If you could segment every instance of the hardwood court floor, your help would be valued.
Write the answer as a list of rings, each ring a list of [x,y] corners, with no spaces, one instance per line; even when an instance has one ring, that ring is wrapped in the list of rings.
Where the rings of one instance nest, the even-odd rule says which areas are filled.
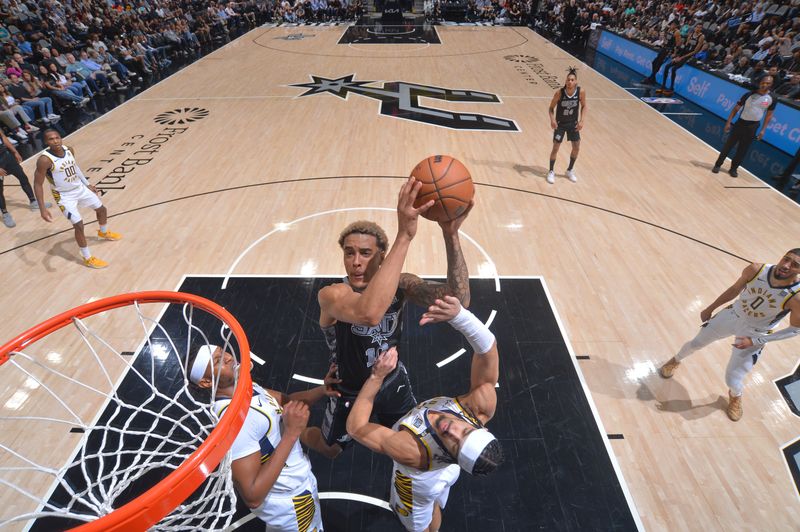
[[[439,27],[441,45],[337,45],[343,27],[315,28],[259,28],[178,73],[66,138],[87,176],[104,190],[113,229],[125,235],[120,243],[89,241],[94,253],[112,264],[103,272],[82,267],[71,232],[63,218],[49,226],[27,208],[17,188],[7,188],[6,198],[19,226],[0,233],[0,267],[6,274],[0,337],[7,339],[54,314],[94,298],[128,291],[175,288],[186,273],[225,274],[250,244],[277,227],[283,228],[236,261],[235,274],[336,275],[344,270],[335,241],[340,228],[357,217],[370,217],[394,232],[395,218],[391,211],[402,179],[420,159],[435,153],[451,154],[465,163],[477,184],[477,206],[464,226],[466,259],[473,276],[542,276],[547,283],[576,354],[591,356],[580,364],[607,432],[625,436],[611,442],[645,528],[656,530],[790,529],[796,527],[800,501],[779,449],[800,435],[800,420],[792,414],[772,381],[795,369],[797,341],[770,344],[750,377],[744,397],[745,417],[736,425],[724,414],[724,371],[730,347],[723,341],[688,359],[672,381],[661,381],[655,369],[697,331],[700,310],[733,282],[748,260],[773,262],[797,243],[800,225],[797,205],[770,189],[725,188],[760,184],[746,172],[737,180],[707,171],[717,153],[589,68],[579,69],[579,80],[589,99],[576,185],[563,178],[569,146],[562,147],[555,186],[544,181],[552,137],[546,110],[554,89],[576,60],[527,29]],[[373,89],[394,82],[496,94],[499,103],[456,103],[420,97],[421,106],[514,120],[519,132],[456,130],[415,121],[410,113],[379,114],[380,100],[352,91],[344,97],[326,93],[303,96],[312,75],[333,80],[352,75]],[[437,226],[424,222],[407,258],[406,271],[432,275],[445,273],[445,258]],[[21,383],[5,376],[0,381],[4,406]],[[78,356],[64,358],[63,371],[79,371],[82,362]],[[39,435],[20,432],[19,438],[37,443]],[[33,175],[33,160],[24,166]]]

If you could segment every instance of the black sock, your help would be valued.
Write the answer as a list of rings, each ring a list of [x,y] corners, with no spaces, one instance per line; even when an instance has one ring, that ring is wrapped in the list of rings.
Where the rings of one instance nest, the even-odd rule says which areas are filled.
[[[574,157],[570,156],[570,163],[568,167],[568,170],[572,170],[573,168],[577,157]]]
[[[552,171],[554,170],[555,159],[551,159],[549,162],[549,170]]]

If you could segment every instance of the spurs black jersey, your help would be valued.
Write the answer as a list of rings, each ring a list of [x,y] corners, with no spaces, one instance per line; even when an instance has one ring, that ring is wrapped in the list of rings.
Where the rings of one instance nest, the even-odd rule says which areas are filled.
[[[391,304],[378,325],[374,326],[352,324],[338,320],[334,325],[322,328],[331,354],[331,361],[338,365],[338,376],[342,381],[339,387],[345,390],[357,393],[371,373],[371,368],[380,353],[399,343],[402,330],[402,313],[405,301],[403,291],[398,288]]]
[[[556,109],[556,121],[560,129],[575,129],[579,118],[580,98],[580,87],[578,86],[572,95],[568,95],[565,88],[560,88],[560,94]]]
[[[689,53],[694,51],[697,46],[699,39],[703,36],[702,31],[700,34],[696,34],[693,32],[689,34],[681,47],[681,55],[689,54]]]
[[[668,31],[666,34],[666,40],[662,46],[663,50],[670,52],[675,48],[676,43],[675,32],[673,31]]]

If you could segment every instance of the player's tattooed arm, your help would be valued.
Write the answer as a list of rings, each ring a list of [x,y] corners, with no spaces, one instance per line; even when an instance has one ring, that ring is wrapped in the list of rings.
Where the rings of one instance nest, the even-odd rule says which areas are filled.
[[[400,274],[399,286],[413,303],[426,308],[432,305],[436,299],[441,299],[447,294],[458,298],[462,306],[468,307],[470,302],[469,272],[463,254],[459,237],[459,231],[460,227],[474,206],[476,201],[473,199],[461,216],[453,220],[439,222],[445,243],[447,262],[447,280],[446,284],[430,281],[425,281],[415,275],[407,273]]]
[[[470,300],[469,273],[463,255],[458,238],[446,239],[446,245],[448,261],[448,272],[446,284],[432,281],[426,281],[413,274],[407,273],[401,274],[399,285],[409,299],[415,304],[424,308],[431,306],[437,299],[441,299],[447,295],[457,297],[463,306],[468,307]]]

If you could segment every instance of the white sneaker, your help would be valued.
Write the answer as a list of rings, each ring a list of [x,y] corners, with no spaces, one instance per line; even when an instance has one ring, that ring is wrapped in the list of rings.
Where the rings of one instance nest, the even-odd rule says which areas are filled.
[[[18,142],[15,138],[11,137],[7,137],[7,138],[12,145],[17,145],[18,143]]]
[[[547,175],[546,179],[549,184],[554,184],[555,180],[555,175],[554,171],[549,171]]]
[[[573,170],[567,170],[566,173],[566,175],[570,181],[574,183],[577,182],[577,177]]]
[[[57,114],[53,113],[51,113],[47,115],[47,119],[51,120],[57,120],[61,118],[61,116]]]

